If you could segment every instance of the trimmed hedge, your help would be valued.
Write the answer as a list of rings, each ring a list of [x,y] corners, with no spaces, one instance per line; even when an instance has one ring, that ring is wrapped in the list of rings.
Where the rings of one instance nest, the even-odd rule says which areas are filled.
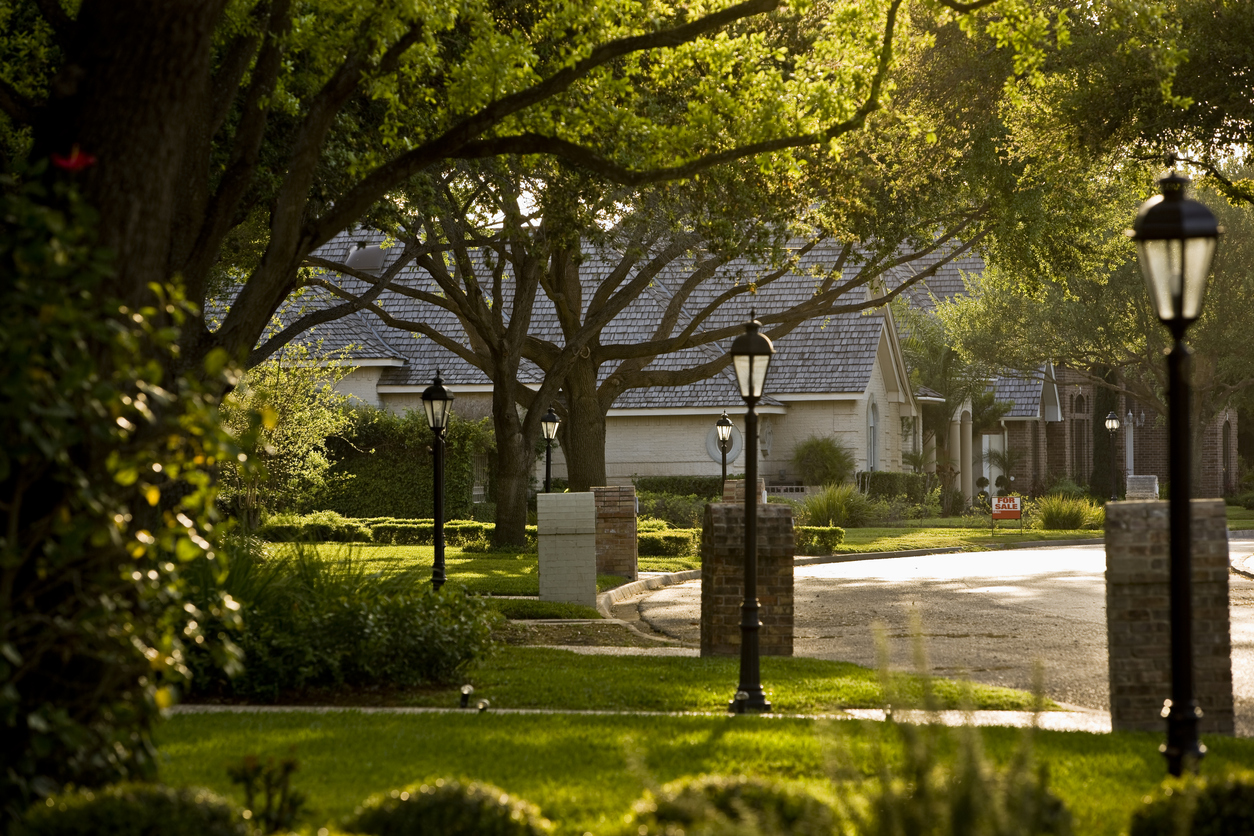
[[[393,545],[432,545],[434,540],[434,521],[430,519],[399,519],[391,517],[376,517],[361,519],[346,519],[333,512],[318,512],[307,516],[282,515],[275,517],[258,527],[254,533],[258,538],[271,542],[297,543],[338,542],[357,542]],[[487,551],[494,530],[495,524],[468,520],[449,520],[444,523],[445,545],[462,547],[474,551]],[[526,526],[526,532],[529,544],[534,545],[537,539],[537,526]]]
[[[638,533],[637,538],[638,555],[642,557],[681,557],[699,554],[701,529],[672,529],[666,531],[646,532]]]
[[[832,554],[843,542],[846,533],[843,528],[835,526],[794,526],[795,550],[797,555],[825,555]]]
[[[1129,830],[1130,836],[1220,836],[1254,833],[1254,773],[1239,772],[1223,777],[1189,777],[1168,779],[1153,796],[1147,796],[1142,807],[1134,812]]]
[[[847,831],[837,811],[802,785],[755,777],[708,775],[676,781],[646,795],[634,804],[624,832],[646,836],[671,836],[685,833],[716,834],[751,833],[764,836],[823,836]]]
[[[695,496],[712,500],[722,496],[722,476],[645,476],[632,479],[638,493],[670,494],[681,496]]]
[[[909,502],[918,504],[924,502],[928,490],[927,475],[918,473],[887,471],[863,471],[856,474],[856,481],[859,487],[870,499],[892,499],[905,496]]]
[[[385,516],[411,519],[430,518],[433,513],[432,435],[422,409],[399,415],[375,408],[361,408],[354,429],[347,437],[327,439],[334,466],[328,474],[329,485],[316,499],[317,506],[354,518]],[[473,513],[474,459],[481,453],[491,454],[494,447],[490,418],[474,422],[460,419],[454,412],[446,432],[445,455],[445,501],[449,516],[469,518]],[[491,498],[493,485],[489,483],[488,492]]]

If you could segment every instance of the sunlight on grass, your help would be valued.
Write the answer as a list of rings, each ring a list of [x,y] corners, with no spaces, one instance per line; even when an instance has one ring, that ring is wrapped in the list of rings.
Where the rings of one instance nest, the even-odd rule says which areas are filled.
[[[644,779],[662,783],[693,775],[723,773],[830,782],[829,770],[838,766],[845,775],[872,776],[881,752],[892,762],[901,745],[890,727],[871,723],[747,717],[668,717],[466,714],[411,715],[367,714],[349,710],[318,714],[296,713],[177,715],[157,729],[163,782],[202,785],[242,802],[240,790],[227,779],[226,766],[248,754],[299,759],[292,785],[309,796],[306,825],[332,824],[372,793],[439,776],[488,781],[537,804],[558,824],[558,834],[610,834],[642,790]],[[1075,832],[1087,836],[1124,835],[1132,808],[1164,778],[1165,768],[1157,749],[1161,736],[1147,733],[1106,734],[1036,732],[1034,752],[1048,767],[1052,786],[1076,816]],[[1215,775],[1254,761],[1254,741],[1206,737],[1209,752],[1202,771]],[[1023,735],[1016,729],[984,729],[981,734],[986,750],[998,763],[1007,763]],[[638,752],[647,775],[632,772],[629,754]]]

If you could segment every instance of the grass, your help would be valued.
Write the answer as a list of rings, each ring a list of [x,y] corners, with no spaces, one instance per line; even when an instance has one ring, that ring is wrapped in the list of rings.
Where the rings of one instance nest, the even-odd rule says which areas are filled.
[[[1002,522],[994,535],[986,525],[982,528],[953,527],[901,528],[847,528],[844,543],[836,551],[843,554],[935,548],[955,548],[969,551],[998,549],[1018,543],[1084,539],[1100,540],[1104,534],[1099,530],[1040,530],[1011,528],[1009,523]]]
[[[602,615],[595,608],[569,603],[544,601],[522,598],[490,598],[488,604],[508,619],[523,620],[546,619],[601,619]]]
[[[1254,530],[1254,509],[1248,509],[1238,506],[1226,506],[1228,525],[1229,530]]]
[[[478,714],[398,715],[347,711],[322,714],[295,713],[176,715],[158,730],[163,782],[202,785],[242,802],[242,795],[226,776],[226,767],[248,754],[297,758],[300,765],[292,784],[309,797],[304,823],[311,830],[339,819],[372,793],[440,776],[488,781],[537,804],[565,836],[587,833],[611,836],[647,781],[661,783],[692,775],[712,773],[744,774],[827,783],[833,767],[853,776],[872,776],[882,752],[891,763],[899,757],[900,744],[892,728],[870,723],[758,717],[664,717]],[[1165,769],[1157,750],[1161,735],[1140,733],[1101,735],[1038,731],[1032,740],[1037,758],[1048,764],[1051,785],[1076,816],[1075,832],[1087,836],[1122,836],[1132,810],[1164,777]],[[1254,741],[1208,737],[1203,773],[1214,775],[1254,762]],[[1008,762],[1023,736],[1013,729],[984,729],[984,750],[998,763]]]
[[[446,547],[445,556],[447,582],[463,586],[473,593],[499,595],[539,595],[538,558],[535,553],[513,552],[480,554],[463,552],[460,548]],[[330,558],[350,555],[374,571],[387,573],[413,571],[425,574],[434,565],[434,547],[362,544],[321,543],[314,546],[322,556]],[[611,575],[598,575],[597,586],[598,593],[621,585],[625,579]],[[286,547],[277,543],[274,548],[281,549]]]
[[[575,710],[724,711],[730,697],[729,684],[737,681],[739,658],[726,657],[607,656],[587,655],[542,647],[513,647],[495,654],[468,670],[461,679],[475,687],[476,696],[489,698],[495,707]],[[849,663],[790,657],[765,657],[761,660],[762,680],[777,713],[826,713],[849,707],[877,707],[886,703],[878,672]],[[935,696],[943,707],[961,707],[966,701],[981,709],[1030,709],[1033,697],[1026,692],[992,686],[974,685],[948,680],[931,680]],[[454,707],[458,702],[460,682],[443,690],[415,690],[398,698],[398,705]],[[894,675],[894,705],[922,705],[923,682],[914,675]]]

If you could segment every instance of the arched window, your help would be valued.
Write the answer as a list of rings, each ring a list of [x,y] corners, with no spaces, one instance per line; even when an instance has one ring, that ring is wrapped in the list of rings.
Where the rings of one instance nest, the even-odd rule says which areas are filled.
[[[867,445],[867,469],[872,471],[878,469],[878,446],[877,442],[878,414],[877,404],[872,400],[868,408],[867,419],[868,440]]]
[[[1225,496],[1232,492],[1233,486],[1231,462],[1231,424],[1229,420],[1225,420],[1222,430],[1222,448],[1221,452],[1222,474],[1222,492]]]

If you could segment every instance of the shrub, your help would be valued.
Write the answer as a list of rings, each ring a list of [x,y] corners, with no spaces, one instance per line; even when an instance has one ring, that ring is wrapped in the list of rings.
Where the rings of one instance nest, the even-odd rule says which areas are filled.
[[[848,481],[853,477],[856,466],[855,456],[850,451],[834,438],[812,436],[794,447],[791,463],[803,485],[825,485],[840,484]]]
[[[722,494],[722,476],[648,476],[634,478],[633,482],[638,493],[669,494],[683,496],[694,496],[710,501],[718,499]]]
[[[911,503],[918,504],[924,502],[928,489],[928,478],[926,474],[888,471],[864,471],[856,474],[856,481],[859,486],[870,498],[890,500],[903,497]]]
[[[303,516],[288,514],[275,515],[257,528],[254,533],[262,539],[273,542],[370,542],[372,537],[371,530],[362,520],[348,519],[333,511],[320,511]]]
[[[1241,833],[1254,833],[1254,773],[1239,772],[1220,779],[1192,777],[1184,779],[1167,779],[1155,795],[1147,798],[1144,805],[1134,812],[1128,836],[1224,836]]]
[[[1068,530],[1101,528],[1105,520],[1105,511],[1103,506],[1086,497],[1076,497],[1049,495],[1028,504],[1026,525],[1031,528],[1047,530]]]
[[[644,557],[679,557],[695,555],[699,553],[701,529],[673,529],[665,531],[637,533],[638,555]]]
[[[654,834],[749,832],[757,834],[790,834],[824,836],[837,832],[838,815],[832,807],[801,786],[741,776],[706,776],[674,782],[646,795],[634,804],[625,829],[627,833],[647,836]]]
[[[447,836],[541,836],[552,832],[554,825],[541,815],[539,809],[526,801],[512,797],[497,787],[478,783],[462,784],[456,781],[440,780],[372,796],[343,822],[347,831],[382,836],[408,836],[425,833]]]
[[[831,554],[843,543],[845,532],[843,528],[832,526],[796,526],[794,530],[795,544],[795,550],[798,555],[824,555]]]
[[[369,572],[363,563],[348,556],[327,561],[297,546],[278,559],[246,551],[233,557],[223,585],[239,604],[243,625],[234,638],[244,653],[244,673],[232,679],[216,668],[206,654],[190,653],[189,665],[195,674],[191,687],[197,692],[224,691],[259,699],[275,699],[282,690],[321,685],[370,683],[407,685],[449,681],[462,666],[490,650],[492,629],[498,618],[484,601],[450,585],[437,592],[410,572],[388,575]],[[195,594],[201,594],[211,569],[202,561],[192,579]],[[221,618],[205,627],[215,632],[233,629],[228,620]]]
[[[670,530],[673,528],[664,520],[656,519],[650,516],[640,516],[637,520],[637,532],[653,532]]]
[[[1068,477],[1060,477],[1052,482],[1047,491],[1047,495],[1073,497],[1077,498],[1085,496],[1089,492]]]
[[[1237,503],[1242,507],[1248,510],[1254,510],[1254,491],[1241,494],[1237,497]]]
[[[871,502],[852,483],[841,485],[829,485],[821,491],[806,498],[803,508],[808,526],[830,526],[853,527],[866,525],[872,517]]]
[[[160,833],[178,834],[182,836],[250,836],[252,830],[239,811],[222,798],[205,789],[195,788],[175,788],[154,784],[118,784],[98,791],[85,790],[51,797],[31,808],[24,818],[21,832],[27,836],[79,836],[83,834],[107,834],[111,836],[147,836]]]
[[[638,494],[639,506],[639,514],[663,520],[673,528],[691,528],[700,527],[705,505],[710,501],[697,495],[680,495],[642,492]]]

